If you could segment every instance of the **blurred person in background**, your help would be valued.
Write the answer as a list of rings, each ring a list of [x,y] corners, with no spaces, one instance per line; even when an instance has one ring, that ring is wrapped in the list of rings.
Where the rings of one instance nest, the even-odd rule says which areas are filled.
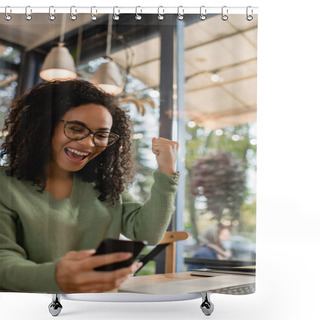
[[[202,244],[200,248],[197,249],[192,258],[196,259],[225,260],[229,260],[231,257],[231,233],[229,227],[224,226],[220,224],[211,224],[211,225],[204,230],[204,231],[198,238]],[[208,267],[205,265],[201,265],[191,264],[187,267],[188,271],[196,269],[202,269]]]

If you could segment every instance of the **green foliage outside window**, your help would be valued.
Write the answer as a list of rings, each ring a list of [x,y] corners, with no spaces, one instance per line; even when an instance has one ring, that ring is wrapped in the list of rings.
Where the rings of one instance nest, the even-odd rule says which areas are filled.
[[[207,130],[193,123],[186,126],[186,188],[185,227],[196,241],[201,230],[201,216],[210,214],[210,219],[234,227],[235,231],[255,240],[255,188],[249,185],[256,168],[256,139],[254,129],[255,124],[249,124],[214,130]]]

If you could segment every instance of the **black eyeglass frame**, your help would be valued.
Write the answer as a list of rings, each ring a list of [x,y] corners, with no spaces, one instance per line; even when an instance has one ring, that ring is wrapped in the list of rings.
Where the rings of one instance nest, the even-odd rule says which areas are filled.
[[[68,121],[60,119],[59,121],[63,123],[64,123],[64,134],[68,139],[77,141],[82,140],[89,136],[90,134],[93,135],[93,142],[96,147],[99,147],[104,148],[109,147],[115,143],[120,137],[120,136],[110,131],[108,132],[107,133],[115,139],[112,143],[108,144],[105,146],[100,146],[96,144],[95,139],[95,135],[98,133],[105,133],[107,132],[99,131],[94,132],[90,129],[84,124],[80,122],[76,121]],[[85,128],[89,131],[88,134],[87,134],[80,138],[70,138],[66,133],[66,127],[69,123],[79,125]]]

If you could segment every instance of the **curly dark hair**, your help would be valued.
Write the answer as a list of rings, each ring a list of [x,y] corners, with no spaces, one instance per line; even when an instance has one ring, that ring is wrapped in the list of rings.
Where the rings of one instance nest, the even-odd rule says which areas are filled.
[[[9,132],[2,146],[1,158],[5,158],[8,166],[7,175],[15,175],[19,179],[28,180],[41,187],[42,192],[46,186],[46,179],[45,169],[51,157],[51,142],[55,128],[58,122],[69,109],[82,105],[93,103],[106,107],[112,116],[113,120],[112,131],[120,136],[118,140],[91,161],[77,173],[85,182],[94,182],[94,186],[100,193],[99,200],[104,201],[110,194],[112,204],[133,180],[132,169],[133,165],[131,147],[131,122],[127,114],[119,107],[117,98],[104,92],[94,85],[86,81],[80,80],[72,80],[68,81],[56,81],[40,83],[24,94],[14,100],[4,124],[4,130]]]

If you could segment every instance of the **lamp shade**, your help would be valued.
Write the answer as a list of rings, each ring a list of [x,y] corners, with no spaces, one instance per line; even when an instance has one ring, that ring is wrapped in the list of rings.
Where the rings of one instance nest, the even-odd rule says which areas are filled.
[[[43,66],[40,75],[41,78],[48,81],[55,80],[68,80],[77,78],[76,70],[74,61],[70,53],[67,48],[63,46],[63,43],[59,43],[57,47],[53,47],[45,58]]]
[[[105,63],[101,64],[94,74],[91,80],[92,83],[97,85],[106,92],[113,95],[116,95],[122,92],[122,77],[119,71],[117,66],[113,61],[109,60]]]

